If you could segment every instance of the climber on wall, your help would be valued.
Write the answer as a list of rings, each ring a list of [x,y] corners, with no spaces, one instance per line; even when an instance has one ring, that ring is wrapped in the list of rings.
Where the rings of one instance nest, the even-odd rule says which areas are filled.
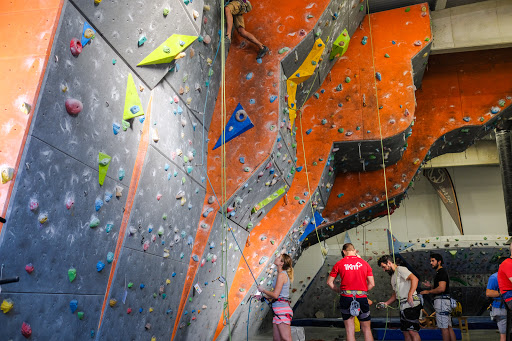
[[[384,255],[378,259],[378,265],[391,276],[391,284],[394,291],[390,299],[385,302],[380,302],[380,306],[388,306],[398,299],[400,311],[400,326],[406,341],[420,341],[421,339],[418,333],[420,329],[419,319],[422,308],[421,299],[417,294],[416,290],[419,282],[418,278],[410,271],[406,267],[397,265],[393,262],[393,258],[389,255]]]
[[[273,291],[266,290],[262,285],[258,285],[258,289],[263,295],[272,300],[272,308],[274,312],[273,323],[273,340],[282,341],[292,341],[291,332],[291,322],[293,315],[293,311],[290,305],[290,286],[293,279],[292,259],[288,254],[283,254],[277,257],[274,262],[277,268],[277,275],[273,282]]]
[[[346,332],[346,341],[355,341],[355,326],[354,322],[356,315],[360,322],[365,341],[373,341],[371,327],[370,306],[367,297],[367,292],[375,286],[372,270],[369,264],[357,255],[357,252],[352,243],[346,243],[342,247],[344,258],[336,263],[327,279],[327,285],[335,292],[340,294],[340,306]],[[335,286],[334,281],[339,274],[341,279],[341,283],[339,288]]]
[[[247,13],[252,10],[252,6],[249,0],[231,0],[225,7],[225,13],[227,24],[226,39],[229,44],[231,41],[231,35],[233,24],[234,23],[235,27],[240,35],[241,36],[257,46],[258,46],[259,50],[256,58],[259,59],[265,56],[269,51],[268,47],[264,45],[252,34],[245,29],[245,25],[243,17],[243,14]]]

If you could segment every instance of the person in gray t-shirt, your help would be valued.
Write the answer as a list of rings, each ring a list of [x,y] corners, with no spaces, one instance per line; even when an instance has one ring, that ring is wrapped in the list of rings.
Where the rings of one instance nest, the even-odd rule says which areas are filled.
[[[388,306],[396,300],[399,300],[401,329],[404,335],[405,341],[417,341],[421,340],[418,332],[420,328],[419,319],[422,307],[421,300],[416,291],[419,280],[414,274],[405,267],[396,265],[391,256],[386,255],[379,258],[378,265],[391,276],[391,284],[393,289],[393,293],[389,299],[385,302],[380,302],[379,306]]]

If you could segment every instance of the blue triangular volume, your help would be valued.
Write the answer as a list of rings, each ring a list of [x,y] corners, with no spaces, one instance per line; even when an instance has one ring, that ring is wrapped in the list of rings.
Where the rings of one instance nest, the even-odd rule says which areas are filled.
[[[238,111],[244,110],[239,102],[225,128],[225,141],[226,143],[245,132],[250,129],[254,127],[254,125],[247,114],[245,114],[245,118],[242,120],[237,120],[236,116]],[[218,140],[213,149],[214,150],[222,145],[222,134]]]
[[[391,234],[389,230],[387,230],[388,239],[388,243],[389,249],[392,254],[397,254],[401,252],[414,245],[413,243],[405,243],[398,241],[398,240],[395,236]]]
[[[352,243],[348,231],[345,233],[344,244],[351,243]]]
[[[91,39],[92,38],[85,38],[84,36],[85,32],[87,29],[91,29],[94,33],[95,35],[96,33],[96,32],[92,26],[91,26],[86,22],[84,22],[83,31],[82,30],[81,44],[83,48]]]
[[[299,239],[299,242],[301,242],[322,223],[324,222],[324,219],[318,211],[315,211],[314,215],[314,219],[312,219]]]

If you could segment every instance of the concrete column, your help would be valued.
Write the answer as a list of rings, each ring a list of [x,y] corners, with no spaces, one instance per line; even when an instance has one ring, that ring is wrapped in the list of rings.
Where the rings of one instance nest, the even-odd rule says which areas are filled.
[[[500,166],[502,178],[506,218],[507,220],[508,234],[512,236],[512,124],[508,124],[503,130],[496,130],[496,140],[500,163]]]

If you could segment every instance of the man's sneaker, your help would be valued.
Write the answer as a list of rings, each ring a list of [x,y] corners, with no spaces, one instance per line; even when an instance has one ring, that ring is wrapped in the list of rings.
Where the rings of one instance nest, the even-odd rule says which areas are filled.
[[[267,48],[264,44],[262,50],[261,48],[257,55],[256,59],[260,59],[266,55],[269,51],[268,46]]]

